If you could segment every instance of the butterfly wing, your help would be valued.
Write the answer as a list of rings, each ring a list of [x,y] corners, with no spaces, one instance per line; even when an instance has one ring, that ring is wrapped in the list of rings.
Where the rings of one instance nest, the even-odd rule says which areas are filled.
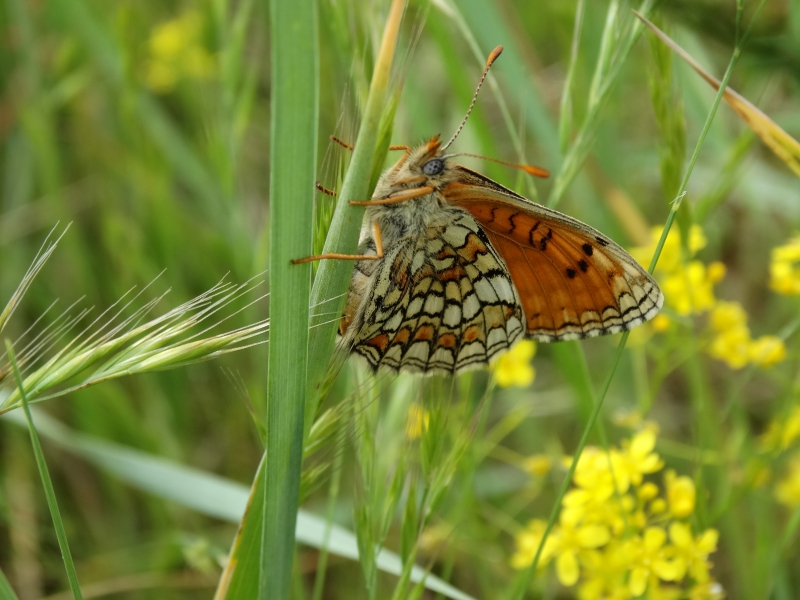
[[[402,238],[386,249],[383,259],[378,261],[345,337],[345,343],[351,343],[352,350],[367,359],[372,367],[423,373],[454,373],[487,364],[497,353],[503,352],[524,335],[522,306],[502,261],[477,222],[462,210],[443,209],[440,219],[428,226],[421,235]]]
[[[447,203],[467,210],[483,228],[490,242],[503,259],[519,294],[525,314],[527,335],[541,341],[574,339],[614,333],[632,328],[655,316],[663,304],[663,296],[655,280],[625,250],[593,228],[561,213],[531,202],[475,172],[459,166],[458,177],[441,191]]]

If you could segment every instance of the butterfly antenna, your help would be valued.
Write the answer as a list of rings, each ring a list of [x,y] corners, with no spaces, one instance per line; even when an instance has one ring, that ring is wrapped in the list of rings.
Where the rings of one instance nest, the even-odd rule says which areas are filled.
[[[461,123],[454,134],[448,142],[442,147],[442,151],[446,150],[455,140],[462,130],[474,106],[481,87],[493,62],[499,57],[503,50],[503,46],[497,46],[490,54],[473,96],[473,97],[467,112]]]
[[[464,156],[473,157],[500,164],[521,170],[530,175],[543,178],[547,178],[550,176],[550,172],[543,168],[537,166],[531,165],[513,163],[480,155],[468,153],[459,153],[450,155],[448,157]]]

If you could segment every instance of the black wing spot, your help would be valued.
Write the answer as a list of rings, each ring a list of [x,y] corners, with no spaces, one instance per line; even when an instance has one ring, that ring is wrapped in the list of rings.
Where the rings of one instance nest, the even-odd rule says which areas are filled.
[[[517,212],[509,217],[509,221],[511,225],[511,229],[506,233],[509,234],[509,235],[513,233],[516,228],[516,223],[515,225],[514,218],[519,215],[518,214]]]
[[[542,237],[540,240],[539,244],[540,250],[544,252],[546,250],[548,239],[547,237]]]
[[[585,273],[588,271],[588,263],[583,259],[582,259],[578,261],[578,265],[581,271]]]
[[[608,240],[606,240],[600,237],[595,237],[596,241],[602,246],[608,246],[609,243]]]
[[[593,252],[593,248],[590,243],[586,243],[582,245],[582,248],[584,252],[587,256],[592,256]]]
[[[534,226],[529,232],[529,241],[530,245],[535,247],[536,245],[534,238],[534,232],[536,231],[540,224],[540,222],[537,222]]]
[[[575,270],[571,268],[567,268],[566,271],[567,276],[571,279],[572,279],[576,276],[576,272]]]

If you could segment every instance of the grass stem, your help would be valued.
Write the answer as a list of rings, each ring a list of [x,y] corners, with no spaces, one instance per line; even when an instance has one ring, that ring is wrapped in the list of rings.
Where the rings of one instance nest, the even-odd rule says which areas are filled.
[[[79,584],[64,525],[61,517],[53,484],[48,470],[39,438],[33,420],[21,376],[10,341],[6,340],[5,344],[7,353],[20,394],[22,408],[27,421],[36,462],[44,489],[46,500],[51,514],[56,535],[61,552],[71,591],[75,600],[79,600],[83,598]]]

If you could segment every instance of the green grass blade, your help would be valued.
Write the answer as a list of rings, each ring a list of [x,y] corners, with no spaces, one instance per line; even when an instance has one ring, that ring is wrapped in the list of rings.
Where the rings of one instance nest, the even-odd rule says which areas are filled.
[[[293,265],[290,260],[310,255],[312,251],[313,209],[319,103],[319,61],[317,11],[315,0],[303,0],[299,2],[270,2],[272,62],[269,274],[270,280],[270,344],[267,392],[267,445],[265,469],[263,508],[259,598],[278,600],[289,596],[303,450],[303,425],[307,385],[306,372],[311,264]]]
[[[7,355],[11,364],[21,397],[23,410],[26,418],[37,465],[42,481],[48,506],[52,517],[55,530],[73,597],[77,600],[81,600],[82,596],[66,533],[60,513],[55,493],[35,426],[22,382],[22,378],[17,365],[11,343],[6,339],[6,347]]]
[[[10,585],[2,570],[0,570],[0,600],[18,600],[18,597],[13,590]]]
[[[377,145],[382,116],[388,105],[388,90],[400,24],[405,4],[404,0],[393,0],[374,70],[365,110],[348,170],[344,179],[323,252],[353,254],[357,251],[357,241],[363,217],[363,208],[350,206],[348,201],[369,199],[370,195],[370,179],[374,169],[376,153],[381,156],[387,148],[378,151]],[[325,313],[341,314],[346,300],[345,296],[354,265],[352,261],[323,260],[317,272],[312,292],[311,303],[314,318]],[[313,328],[309,341],[309,367],[308,378],[310,395],[316,395],[319,384],[325,376],[334,346],[338,322],[333,321],[325,325]]]
[[[251,489],[237,482],[141,451],[85,434],[77,433],[40,411],[36,416],[38,432],[52,443],[79,456],[140,490],[214,518],[233,523],[242,522],[248,505],[258,506],[263,486],[255,486]],[[298,511],[295,537],[299,543],[315,548],[325,548],[333,555],[357,561],[359,556],[356,538],[353,532],[306,511]],[[260,544],[261,510],[256,510],[245,517],[254,519],[246,526],[254,535],[247,534],[252,542],[239,544],[232,554],[239,563],[228,588],[230,595],[235,587],[243,592],[252,589],[254,598],[257,588],[257,579],[249,578],[254,584],[252,588],[247,588],[247,581],[237,582],[236,577],[247,571],[245,564],[250,556],[254,557],[253,569],[257,569]],[[425,581],[425,587],[455,600],[473,600],[469,596],[419,567],[413,567],[410,579],[415,582]],[[398,554],[385,550],[380,550],[377,555],[377,567],[385,573],[400,576],[404,567]],[[26,419],[15,410],[1,418],[22,428],[26,425]],[[260,467],[256,480],[260,478],[263,471]]]

